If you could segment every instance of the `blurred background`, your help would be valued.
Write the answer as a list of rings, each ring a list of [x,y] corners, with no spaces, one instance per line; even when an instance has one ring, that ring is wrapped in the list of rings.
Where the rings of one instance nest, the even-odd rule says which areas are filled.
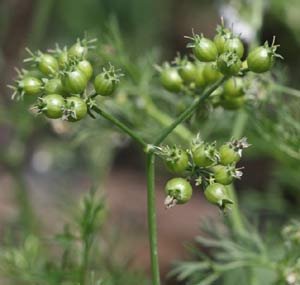
[[[150,265],[148,253],[146,214],[146,193],[143,155],[137,146],[102,119],[95,120],[87,119],[76,125],[48,121],[32,116],[28,111],[31,101],[12,102],[10,90],[6,86],[16,78],[14,67],[21,67],[25,53],[24,48],[46,50],[58,43],[62,46],[71,44],[86,33],[91,37],[97,37],[99,45],[95,52],[95,60],[108,60],[121,67],[126,75],[114,99],[106,103],[108,108],[139,130],[144,137],[150,137],[161,128],[164,122],[147,104],[147,96],[152,96],[154,103],[159,103],[170,117],[174,116],[177,98],[173,98],[159,87],[153,65],[173,59],[177,51],[187,52],[185,35],[191,35],[192,30],[213,37],[221,16],[243,40],[248,47],[252,42],[263,43],[275,36],[284,60],[276,66],[272,80],[265,92],[271,97],[267,104],[259,105],[245,120],[242,134],[247,136],[252,146],[246,153],[242,163],[245,168],[244,178],[236,183],[241,211],[256,227],[274,248],[282,242],[279,234],[281,227],[291,219],[299,217],[300,149],[300,99],[296,90],[292,96],[275,84],[283,84],[299,90],[300,4],[298,0],[231,0],[226,1],[168,0],[87,0],[83,1],[63,0],[1,0],[0,7],[0,234],[2,253],[19,247],[28,236],[38,237],[43,248],[44,255],[55,255],[59,250],[50,251],[57,246],[48,240],[63,230],[65,224],[71,222],[79,200],[92,187],[98,188],[105,205],[105,216],[97,241],[103,267],[112,284],[148,284]],[[202,221],[212,219],[217,223],[223,224],[223,217],[215,207],[209,205],[200,194],[194,196],[192,201],[187,205],[166,211],[163,205],[164,196],[163,187],[169,175],[158,162],[157,202],[161,272],[165,284],[183,284],[174,277],[166,277],[175,260],[191,259],[187,244],[193,243],[194,237],[201,233],[200,228]],[[222,112],[213,113],[209,120],[186,126],[194,135],[200,129],[205,140],[229,140],[238,116],[244,117],[243,113]],[[8,268],[0,265],[3,271],[1,284],[14,284]],[[175,134],[168,139],[168,143],[186,145],[187,141],[179,134]],[[17,284],[29,284],[27,274],[25,279]],[[110,48],[114,50],[113,55],[102,51]],[[145,107],[148,115],[145,120]]]

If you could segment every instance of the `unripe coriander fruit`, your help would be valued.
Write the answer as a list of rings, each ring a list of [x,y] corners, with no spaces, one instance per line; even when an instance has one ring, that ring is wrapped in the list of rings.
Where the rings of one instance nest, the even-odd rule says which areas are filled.
[[[242,108],[245,104],[246,100],[245,96],[233,97],[229,98],[224,96],[220,102],[223,108],[227,110],[236,110]]]
[[[24,74],[23,78],[32,77],[39,79],[41,79],[45,78],[45,75],[36,67],[33,68],[29,70]]]
[[[228,165],[237,163],[240,159],[240,157],[239,153],[232,148],[229,144],[225,144],[221,146],[219,150],[220,160],[220,164],[224,165]]]
[[[85,89],[87,87],[88,81],[84,73],[81,71],[77,69],[76,70],[68,72],[65,74],[62,80],[65,91],[69,92],[71,94],[81,94]]]
[[[231,36],[231,32],[227,29],[225,29],[221,27],[221,30],[216,34],[214,38],[214,42],[217,48],[219,54],[222,54],[224,51],[225,44],[228,39],[230,39]]]
[[[224,53],[218,57],[217,64],[217,66],[220,72],[225,75],[230,76],[237,75],[239,72],[242,66],[242,63],[238,56],[234,53],[229,53],[231,52],[227,53]]]
[[[218,55],[217,47],[216,46],[213,41],[204,37],[197,37],[194,43],[193,52],[196,57],[199,61],[206,62],[211,62],[216,60]]]
[[[169,160],[166,160],[166,165],[170,171],[177,174],[181,174],[188,168],[189,164],[189,157],[185,150],[179,149],[181,150],[177,150],[176,155],[173,160],[171,157]]]
[[[86,55],[88,50],[87,47],[83,46],[80,42],[77,42],[69,48],[68,53],[69,57],[78,58],[84,58]]]
[[[63,114],[63,112],[65,105],[65,101],[63,97],[61,95],[57,94],[51,94],[47,95],[42,98],[41,99],[44,106],[44,107],[42,110],[43,113],[49,118],[54,119],[61,118]]]
[[[274,54],[271,49],[264,46],[261,46],[256,48],[250,52],[247,58],[247,64],[250,71],[257,73],[262,73],[270,70],[274,62]]]
[[[194,80],[196,87],[201,88],[205,87],[206,83],[206,81],[204,77],[204,65],[200,63],[198,63],[197,65],[196,63],[195,72],[195,76]]]
[[[56,58],[54,56],[47,54],[42,54],[38,59],[38,67],[41,72],[46,75],[49,76],[55,75],[58,72],[59,68],[58,62]]]
[[[115,81],[112,79],[108,77],[103,73],[101,73],[97,75],[94,81],[94,86],[96,93],[102,96],[108,96],[112,94],[115,88]]]
[[[42,86],[42,81],[34,77],[24,77],[18,84],[18,88],[24,92],[26,96],[27,95],[37,95],[41,92]]]
[[[212,84],[219,80],[221,77],[222,79],[222,75],[218,70],[215,64],[209,63],[208,63],[204,65],[203,74],[205,81],[207,85]]]
[[[63,51],[61,52],[60,52],[57,58],[58,63],[60,68],[64,68],[68,63],[68,53],[67,51]]]
[[[187,202],[191,199],[192,195],[192,187],[191,185],[186,179],[182,178],[174,178],[170,180],[166,183],[165,190],[166,195],[176,200],[176,204],[183,204]]]
[[[71,96],[73,97],[68,97],[66,100],[66,107],[69,112],[70,110],[70,113],[68,117],[68,121],[73,122],[78,121],[85,117],[87,113],[87,106],[84,100],[79,97],[75,96]]]
[[[242,58],[244,53],[244,47],[242,42],[239,38],[235,37],[237,38],[232,38],[227,40],[224,46],[224,52],[234,52],[239,56],[237,57]]]
[[[44,92],[47,94],[58,94],[62,95],[64,94],[64,90],[63,85],[61,81],[61,79],[57,78],[52,78],[54,79],[50,79],[45,83],[44,88]]]
[[[90,80],[93,74],[93,68],[91,64],[88,60],[81,60],[77,65],[77,69],[78,69],[83,72],[88,80]]]
[[[176,68],[168,67],[167,67],[163,69],[160,74],[160,80],[162,84],[165,89],[171,92],[176,92],[176,93],[181,91],[183,86],[183,81],[178,72]]]
[[[229,79],[224,83],[223,88],[223,94],[225,98],[233,98],[241,96],[245,94],[245,89],[244,91],[245,84],[244,80],[240,77],[234,77]]]
[[[222,54],[224,51],[224,47],[226,40],[226,38],[221,35],[216,35],[214,38],[214,42],[217,48],[219,54]]]
[[[230,200],[226,189],[225,186],[219,183],[215,183],[211,184],[205,189],[204,194],[207,200],[211,203],[217,205],[221,208],[223,209],[227,207],[226,206],[227,204],[231,204],[234,203]]]
[[[211,166],[214,162],[214,160],[208,155],[208,151],[206,148],[205,144],[201,144],[203,145],[198,145],[192,148],[192,154],[193,160],[196,165],[200,167],[206,167]]]
[[[214,175],[214,178],[216,182],[224,185],[228,185],[232,183],[233,179],[232,172],[231,174],[230,168],[229,170],[227,166],[219,165],[215,165],[217,166],[213,166],[212,169],[211,169]]]
[[[189,61],[185,61],[181,66],[180,64],[179,69],[178,71],[181,77],[185,83],[189,83],[193,81],[194,81],[196,73],[196,69],[195,65],[191,62]]]

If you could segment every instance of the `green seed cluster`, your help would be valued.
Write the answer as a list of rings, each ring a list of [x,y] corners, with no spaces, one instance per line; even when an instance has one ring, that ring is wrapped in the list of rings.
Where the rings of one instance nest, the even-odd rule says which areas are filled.
[[[190,57],[184,56],[178,56],[170,63],[165,63],[162,67],[158,67],[161,83],[166,90],[175,93],[180,93],[196,95],[219,80],[224,76],[230,79],[217,89],[208,100],[210,105],[215,108],[220,106],[227,110],[235,110],[244,106],[247,101],[248,81],[247,74],[249,70],[255,73],[262,73],[270,70],[274,62],[275,57],[281,57],[275,52],[278,46],[273,43],[270,47],[267,42],[263,46],[255,47],[246,57],[244,45],[240,38],[223,25],[217,27],[215,36],[212,40],[201,35],[195,34],[191,37],[187,37],[190,41],[186,47],[193,49]]]
[[[88,59],[90,49],[94,48],[93,43],[97,40],[78,39],[76,43],[69,47],[60,48],[56,45],[56,49],[46,53],[39,51],[34,53],[27,49],[27,51],[31,56],[23,61],[29,65],[29,69],[18,71],[18,76],[14,86],[8,86],[14,90],[12,97],[14,99],[21,99],[25,96],[31,97],[36,95],[36,102],[33,108],[40,114],[44,114],[47,118],[56,119],[60,118],[72,122],[82,120],[88,114],[92,115],[91,110],[94,103],[94,99],[97,95],[106,96],[112,95],[119,81],[121,74],[111,64],[108,69],[104,68],[102,72],[94,76],[94,67],[92,62]]]
[[[233,140],[222,145],[218,148],[215,143],[208,144],[202,141],[197,137],[193,142],[190,148],[186,150],[176,146],[172,147],[162,147],[157,149],[157,154],[163,158],[168,169],[173,173],[181,176],[172,179],[168,181],[165,187],[166,197],[165,204],[167,208],[174,206],[177,204],[183,204],[190,200],[192,193],[192,187],[190,182],[193,181],[196,186],[202,185],[204,189],[204,194],[207,200],[212,203],[218,205],[222,210],[232,203],[229,197],[225,186],[231,184],[235,178],[239,179],[242,175],[241,168],[235,167],[242,155],[242,150],[249,146],[245,138],[238,140]]]

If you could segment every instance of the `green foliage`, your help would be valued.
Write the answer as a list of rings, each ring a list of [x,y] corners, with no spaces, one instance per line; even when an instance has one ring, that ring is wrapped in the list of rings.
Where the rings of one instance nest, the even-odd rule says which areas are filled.
[[[218,280],[225,284],[264,284],[268,285],[291,284],[299,284],[299,241],[300,225],[298,221],[293,221],[283,228],[283,236],[281,240],[275,237],[270,240],[264,240],[258,232],[253,226],[249,226],[246,232],[240,233],[235,232],[229,225],[225,230],[215,226],[213,221],[204,223],[201,236],[196,237],[196,243],[201,248],[195,247],[189,248],[195,259],[195,261],[178,262],[176,267],[171,274],[176,275],[179,280],[187,280],[187,284],[194,285],[204,285],[215,284],[214,282]]]
[[[95,202],[92,195],[83,200],[74,219],[55,239],[55,246],[59,248],[59,258],[50,254],[51,248],[30,226],[34,220],[26,190],[26,184],[21,173],[28,160],[26,156],[36,133],[40,135],[33,148],[44,149],[55,160],[53,167],[58,171],[76,169],[80,160],[82,170],[86,171],[95,179],[99,179],[99,173],[103,174],[111,163],[115,148],[125,146],[129,142],[112,128],[109,121],[87,119],[71,127],[34,119],[26,113],[33,100],[26,98],[25,102],[6,108],[1,106],[0,119],[5,125],[13,125],[15,129],[11,143],[5,145],[1,151],[1,160],[14,178],[21,208],[20,221],[29,234],[16,248],[10,245],[3,249],[3,272],[10,277],[20,276],[19,284],[31,284],[35,282],[70,285],[86,284],[90,285],[143,284],[143,277],[104,255],[96,233],[105,218],[103,204]],[[185,57],[179,64],[176,60],[168,64],[182,77],[179,94],[171,94],[159,84],[153,65],[160,61],[158,52],[150,47],[158,33],[162,15],[169,2],[159,3],[161,11],[155,12],[156,1],[133,1],[129,3],[120,1],[89,1],[77,4],[64,0],[55,5],[54,11],[60,15],[58,21],[51,22],[50,35],[57,27],[64,43],[81,33],[82,27],[87,28],[94,34],[106,23],[111,11],[117,14],[118,21],[112,17],[106,28],[101,30],[100,42],[95,50],[90,51],[89,58],[96,73],[102,73],[102,67],[109,62],[121,69],[125,76],[111,98],[96,97],[96,102],[86,101],[91,106],[97,104],[115,118],[134,129],[141,141],[150,141],[166,127],[170,126],[182,112],[191,106],[204,89],[204,85],[218,79],[221,75],[216,68],[215,63],[207,65]],[[292,203],[299,205],[299,98],[299,91],[282,86],[283,75],[265,74],[259,77],[246,73],[247,67],[238,65],[238,79],[243,80],[243,88],[233,92],[239,98],[232,98],[220,87],[211,94],[211,100],[203,101],[188,121],[177,126],[167,139],[167,143],[187,146],[201,126],[201,138],[207,141],[228,141],[229,133],[240,138],[245,133],[254,147],[249,158],[267,157],[272,160],[274,173],[263,194],[251,190],[250,194],[241,194],[249,201],[241,204],[244,211],[251,210],[251,216],[265,208],[286,218],[299,207],[290,207]],[[276,284],[297,284],[299,265],[298,257],[299,247],[297,240],[299,223],[295,222],[284,230],[284,240],[274,242],[271,238],[274,232],[264,233],[264,238],[251,226],[242,234],[230,228],[226,231],[207,230],[212,239],[201,237],[197,239],[201,245],[210,249],[207,255],[198,252],[202,257],[200,262],[183,263],[178,270],[180,279],[190,278],[191,284],[211,284],[218,281],[228,284],[269,284],[277,279]],[[262,1],[230,0],[229,10],[235,12],[224,18],[229,23],[235,22],[234,31],[245,28],[241,33],[249,47],[259,42],[258,35],[262,27],[264,8],[287,27],[298,41],[296,9],[299,5],[295,0],[285,1],[273,0],[268,7]],[[48,0],[47,5],[39,4],[31,41],[36,46],[45,32],[46,17],[41,16],[49,13],[52,1]],[[232,55],[225,56],[220,65],[225,75],[232,64]],[[66,115],[75,121],[77,117],[72,105]],[[70,72],[78,62],[74,61],[63,73]],[[234,207],[229,219],[236,220],[236,208]],[[285,51],[286,45],[282,33],[279,37]],[[226,110],[243,109],[237,115]],[[103,92],[114,88],[106,85]],[[197,70],[197,77],[188,71]],[[53,136],[60,139],[60,143],[54,142]],[[120,32],[117,22],[123,23]],[[285,198],[286,193],[290,195],[290,201]],[[151,10],[152,17],[145,16]],[[6,24],[6,16],[0,22]],[[201,182],[202,177],[198,177],[196,182]],[[69,35],[62,35],[66,29]],[[249,30],[252,37],[246,37]],[[68,84],[73,90],[74,84]],[[16,281],[10,278],[12,284]]]
[[[258,113],[258,116],[255,120],[254,124],[259,135],[267,142],[271,142],[275,137],[277,143],[271,145],[273,151],[278,153],[278,158],[287,161],[286,157],[282,158],[282,155],[288,156],[292,160],[300,160],[299,150],[300,138],[300,125],[299,120],[300,116],[299,107],[300,102],[298,98],[291,97],[287,101],[284,95],[286,94],[283,89],[283,94],[276,93],[272,101],[268,103],[268,106]],[[276,90],[276,85],[274,89]]]
[[[91,189],[90,193],[86,194],[80,201],[78,206],[74,208],[74,214],[69,223],[64,225],[63,231],[50,239],[45,239],[37,235],[28,234],[21,243],[19,247],[15,247],[12,243],[0,249],[0,265],[1,275],[6,277],[10,284],[36,284],[53,284],[100,285],[121,284],[125,281],[129,284],[146,284],[145,279],[141,273],[137,272],[132,272],[126,268],[126,263],[122,264],[120,262],[113,259],[114,243],[108,251],[104,250],[105,239],[98,234],[102,232],[102,226],[106,218],[106,212],[103,197],[98,197],[95,191]]]

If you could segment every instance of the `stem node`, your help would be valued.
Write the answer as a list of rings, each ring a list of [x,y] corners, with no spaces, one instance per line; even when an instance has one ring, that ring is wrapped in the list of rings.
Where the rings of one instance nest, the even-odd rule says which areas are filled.
[[[155,145],[151,144],[147,144],[145,148],[144,147],[144,152],[147,154],[153,153],[155,149]]]

